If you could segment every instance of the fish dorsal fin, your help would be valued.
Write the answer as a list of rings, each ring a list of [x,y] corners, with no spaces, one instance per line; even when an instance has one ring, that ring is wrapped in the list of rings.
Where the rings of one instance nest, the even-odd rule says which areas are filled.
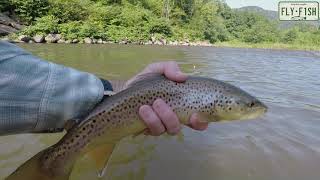
[[[127,87],[128,88],[134,86],[136,86],[147,81],[150,81],[158,79],[165,78],[165,76],[160,73],[143,73],[145,74],[138,75],[133,79],[135,80],[129,80]]]
[[[86,155],[88,158],[94,161],[95,165],[98,170],[99,174],[99,177],[102,177],[104,174],[105,169],[106,169],[111,156],[115,148],[116,144],[105,144],[100,146],[99,146],[94,149],[93,150],[88,152]]]
[[[116,92],[112,91],[104,91],[104,95],[107,96],[112,96],[116,94]]]
[[[117,93],[125,89],[126,87],[126,81],[124,80],[110,80],[110,81],[112,85],[113,91],[110,91],[116,93]]]

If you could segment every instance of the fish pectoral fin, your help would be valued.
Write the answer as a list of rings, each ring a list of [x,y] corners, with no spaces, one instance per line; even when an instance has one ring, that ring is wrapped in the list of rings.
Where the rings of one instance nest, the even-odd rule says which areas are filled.
[[[87,153],[86,155],[95,162],[95,165],[98,170],[98,175],[99,177],[103,177],[105,173],[105,171],[108,165],[109,159],[110,159],[113,152],[115,148],[115,144],[107,144],[100,146]]]
[[[150,135],[150,130],[148,129],[143,129],[143,130],[136,133],[131,136],[134,138],[135,138],[140,135],[142,134],[146,135]]]

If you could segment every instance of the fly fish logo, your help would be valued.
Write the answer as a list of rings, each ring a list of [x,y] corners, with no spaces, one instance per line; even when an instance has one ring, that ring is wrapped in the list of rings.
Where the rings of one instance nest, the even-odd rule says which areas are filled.
[[[279,17],[280,21],[318,21],[319,19],[319,2],[313,1],[283,1],[279,2]]]

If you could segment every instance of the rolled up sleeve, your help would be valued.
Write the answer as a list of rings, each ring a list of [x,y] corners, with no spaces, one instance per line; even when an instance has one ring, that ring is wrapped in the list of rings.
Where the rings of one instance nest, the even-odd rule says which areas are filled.
[[[0,41],[0,135],[17,133],[38,132],[63,128],[66,121],[84,116],[103,98],[104,85],[99,78],[91,74],[45,61],[42,60],[28,53],[15,45]]]

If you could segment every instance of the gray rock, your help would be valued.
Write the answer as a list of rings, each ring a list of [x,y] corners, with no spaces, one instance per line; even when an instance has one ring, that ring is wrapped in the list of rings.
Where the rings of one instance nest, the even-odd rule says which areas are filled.
[[[34,43],[34,41],[30,39],[28,42],[29,43]]]
[[[84,43],[88,44],[92,44],[93,42],[91,38],[84,38]]]
[[[17,30],[19,30],[23,28],[23,26],[19,24],[15,21],[6,15],[1,13],[0,14],[0,24],[1,24],[12,27],[13,28]]]
[[[45,37],[45,41],[48,43],[55,43],[59,40],[56,39],[54,34],[49,34]]]
[[[65,44],[69,44],[73,41],[70,40],[67,40],[66,39]]]
[[[62,35],[60,34],[54,34],[54,36],[57,42],[58,41],[61,39],[62,39]]]
[[[78,43],[80,41],[78,39],[74,39],[73,38],[72,43]]]
[[[156,39],[153,35],[151,38],[152,43],[156,43]]]
[[[49,34],[45,37],[45,41],[48,43],[58,43],[56,42],[60,40],[61,38],[62,40],[62,35],[60,34]]]
[[[167,40],[165,39],[160,39],[160,43],[161,41],[162,45],[166,45],[167,44]]]
[[[97,39],[92,39],[92,43],[95,44],[97,44],[98,39],[97,41]]]
[[[59,43],[65,43],[65,40],[64,39],[60,39],[56,42]]]
[[[0,36],[4,36],[9,34],[18,32],[18,30],[12,27],[1,24],[0,25]]]
[[[103,42],[103,40],[102,39],[98,39],[97,42],[98,44],[102,44]]]
[[[150,40],[144,43],[146,45],[152,45],[154,43]]]
[[[173,44],[171,45],[175,46],[179,45],[179,42],[177,41],[175,41],[171,43]]]
[[[102,41],[103,44],[108,44],[108,42],[106,41]]]
[[[128,41],[127,40],[123,40],[118,43],[120,44],[128,44]]]
[[[18,38],[19,41],[26,42],[30,42],[28,41],[32,39],[28,36],[24,35],[20,35]]]
[[[18,30],[22,29],[23,26],[22,26],[17,23],[12,19],[7,16],[7,15],[0,13],[0,36],[4,36],[9,34],[18,32]]]
[[[35,35],[33,38],[34,42],[39,43],[43,43],[45,38],[44,35]]]
[[[161,42],[158,40],[153,44],[158,45],[163,45],[162,42]]]

